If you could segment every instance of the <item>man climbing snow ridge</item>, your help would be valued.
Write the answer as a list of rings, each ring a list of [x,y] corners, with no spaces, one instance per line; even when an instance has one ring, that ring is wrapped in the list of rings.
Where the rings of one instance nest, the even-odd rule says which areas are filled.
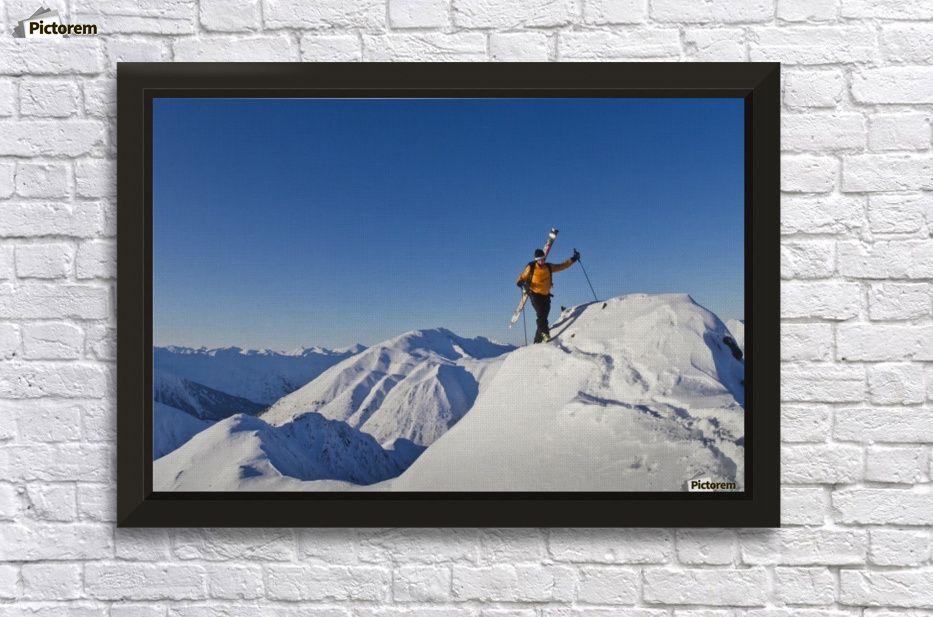
[[[580,259],[580,253],[575,249],[571,258],[559,264],[552,264],[545,261],[545,252],[540,248],[535,250],[534,259],[523,270],[516,283],[518,287],[526,289],[537,317],[537,328],[534,338],[533,343],[546,342],[550,339],[548,319],[551,302],[552,274],[567,269]]]

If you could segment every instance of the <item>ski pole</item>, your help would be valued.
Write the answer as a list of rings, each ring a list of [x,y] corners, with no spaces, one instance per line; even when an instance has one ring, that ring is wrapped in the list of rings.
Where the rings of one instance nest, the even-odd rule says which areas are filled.
[[[588,283],[592,293],[594,297],[594,301],[598,302],[597,296],[589,278],[585,268],[582,263],[582,259],[577,259],[578,263],[579,263]],[[576,252],[576,249],[573,250]]]
[[[529,345],[528,344],[527,335],[527,325],[525,315],[525,307],[523,307],[522,310],[523,327],[524,331],[524,336],[525,346]]]

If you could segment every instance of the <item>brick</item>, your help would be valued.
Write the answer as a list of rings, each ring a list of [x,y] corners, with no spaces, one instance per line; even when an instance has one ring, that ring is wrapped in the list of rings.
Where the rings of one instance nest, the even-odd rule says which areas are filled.
[[[781,525],[805,525],[822,526],[824,522],[824,513],[828,499],[823,488],[808,488],[787,486],[781,488]]]
[[[19,575],[20,569],[14,565],[2,564],[0,567],[0,599],[15,599],[21,595],[19,589]]]
[[[831,571],[824,567],[776,567],[774,573],[774,586],[777,599],[787,604],[804,605],[828,605],[835,602],[835,580]]]
[[[899,408],[882,409],[878,408],[854,408],[836,410],[833,435],[837,440],[890,443],[933,442],[933,414],[923,410]]]
[[[6,245],[0,245],[0,281],[15,279],[15,247],[11,244]]]
[[[115,487],[109,484],[89,483],[78,483],[78,511],[82,520],[98,522],[113,522],[116,518],[115,506],[116,500]]]
[[[145,39],[138,37],[132,38],[108,38],[105,43],[108,62],[110,66],[115,67],[118,62],[159,62],[168,60],[168,49],[162,41]]]
[[[800,196],[787,196],[782,199],[781,230],[783,234],[851,234],[860,231],[865,225],[865,202],[863,198],[855,196],[834,196],[822,197]]]
[[[868,215],[870,226],[873,231],[880,234],[915,234],[926,231],[926,214],[933,206],[933,198],[922,194],[914,195],[895,194],[895,195],[880,194],[869,196]]]
[[[83,82],[82,87],[85,111],[89,116],[103,118],[111,118],[116,116],[116,89],[115,80],[109,79],[103,80],[90,80]]]
[[[116,243],[108,240],[92,240],[83,242],[79,245],[75,262],[76,275],[78,279],[112,279],[116,277]]]
[[[745,32],[742,28],[685,28],[684,33],[684,49],[687,58],[697,61],[741,62],[747,60],[747,48]]]
[[[108,159],[83,159],[75,162],[75,174],[76,194],[80,197],[88,198],[107,197],[112,197],[116,195],[116,170],[115,161]]]
[[[29,401],[0,401],[0,413],[11,419],[15,419],[19,427],[20,439],[25,442],[56,442],[77,441],[81,439],[81,421],[83,409],[88,403],[77,401],[60,401],[37,399]]]
[[[863,367],[857,366],[833,365],[817,363],[782,366],[781,381],[781,399],[790,402],[855,402],[863,400],[865,393],[865,371]]]
[[[37,523],[33,524],[3,523],[0,527],[0,559],[7,561],[22,561],[26,562],[45,561],[65,561],[110,558],[112,551],[112,531],[109,525],[76,523],[65,525],[58,523]]]
[[[581,10],[573,0],[452,0],[453,19],[456,26],[462,28],[492,28],[503,30],[525,27],[552,27],[575,23]]]
[[[781,468],[782,484],[837,484],[852,483],[862,479],[864,462],[861,446],[838,444],[833,444],[806,444],[784,445],[781,450],[782,463]]]
[[[223,564],[211,564],[206,567],[208,590],[208,595],[213,598],[236,600],[242,600],[257,599],[263,597],[264,593],[263,572],[261,567]]]
[[[576,580],[576,574],[573,568],[565,566],[544,566],[536,564],[520,565],[503,564],[485,567],[469,567],[454,564],[452,572],[452,587],[454,597],[460,600],[491,601],[496,602],[538,602],[558,600],[568,601],[572,599]]]
[[[781,286],[781,317],[786,318],[811,318],[833,320],[845,320],[859,316],[862,299],[861,285],[857,283],[830,281],[826,282],[806,281],[784,281]]]
[[[71,193],[72,179],[71,165],[39,163],[18,163],[16,170],[16,176],[15,181],[17,194],[22,197],[32,198],[55,197],[66,197]]]
[[[899,607],[912,608],[933,608],[933,570],[895,571],[867,571],[841,570],[840,575],[840,595],[839,602],[844,605]]]
[[[550,53],[550,41],[545,33],[529,32],[519,32],[517,33],[491,33],[489,37],[489,49],[490,59],[496,61],[548,61]]]
[[[923,366],[918,364],[881,364],[868,367],[868,383],[869,397],[872,403],[884,405],[889,404],[918,404],[924,402],[925,394]]]
[[[8,79],[0,79],[0,117],[8,117],[15,114],[17,107],[17,87],[15,81]]]
[[[175,61],[190,61],[213,62],[226,61],[259,62],[296,61],[300,55],[297,46],[292,39],[286,36],[224,37],[184,38],[175,40],[173,44]]]
[[[176,533],[174,542],[176,556],[182,559],[194,559],[212,561],[235,559],[243,559],[265,561],[291,560],[295,558],[294,534],[291,530],[269,529],[260,531],[240,529],[187,529]]]
[[[458,33],[454,34],[420,33],[415,34],[366,35],[363,36],[364,58],[370,61],[408,61],[419,60],[444,61],[478,61],[485,60],[487,56],[485,35],[478,33]]]
[[[783,93],[783,100],[786,106],[805,108],[811,107],[822,108],[832,108],[837,106],[842,99],[845,88],[845,80],[842,74],[838,69],[821,70],[797,69],[782,71]]]
[[[90,285],[52,284],[26,283],[14,288],[9,285],[0,284],[0,319],[8,318],[47,319],[103,319],[110,315],[109,296],[109,289]]]
[[[61,243],[49,243],[47,244],[27,244],[17,246],[15,250],[16,266],[16,273],[19,278],[26,278],[53,279],[66,277],[72,271],[74,259],[74,249],[72,245]]]
[[[105,124],[95,120],[70,119],[66,120],[0,120],[0,156],[57,156],[72,157],[90,153],[102,147],[106,132]]]
[[[541,561],[548,559],[546,540],[543,530],[535,529],[485,529],[479,539],[481,551],[479,562],[488,563],[512,562],[536,560]]]
[[[752,29],[749,34],[750,56],[751,61],[779,61],[783,64],[796,65],[818,65],[871,61],[877,56],[875,32],[868,26],[807,26],[757,27]]]
[[[709,23],[745,23],[769,21],[774,17],[774,0],[753,0],[746,2],[735,2],[698,3],[687,0],[651,0],[650,15],[653,20],[662,22]]]
[[[24,597],[33,600],[62,600],[77,599],[82,597],[82,570],[80,565],[76,564],[36,563],[38,564],[24,564],[21,571]]]
[[[0,161],[0,198],[5,198],[13,195],[15,187],[15,173],[16,165],[11,161]]]
[[[617,32],[599,31],[569,31],[559,33],[559,55],[561,59],[583,61],[640,58],[679,58],[681,51],[679,32],[675,29],[641,28]]]
[[[847,18],[872,18],[895,19],[933,19],[933,7],[923,0],[842,0],[841,15]]]
[[[299,0],[263,0],[263,16],[265,28],[299,28],[311,30],[326,29],[354,28],[369,33],[384,31],[386,26],[386,3],[382,0],[320,0],[310,3]]]
[[[10,362],[0,377],[0,397],[17,399],[56,396],[70,398],[95,398],[104,396],[107,392],[106,383],[106,374],[102,366],[87,364],[70,364],[66,365],[38,362]]]
[[[651,567],[644,570],[644,601],[649,604],[705,605],[728,606],[764,606],[767,602],[768,584],[766,571],[762,568],[732,569],[717,569],[661,568]],[[717,593],[709,594],[708,589],[716,589]]]
[[[362,535],[359,545],[360,560],[375,564],[383,564],[390,560],[402,563],[446,563],[452,561],[466,561],[474,563],[478,560],[478,552],[481,536],[478,530],[460,529],[423,529],[416,532],[399,533],[398,531],[369,531]]]
[[[394,572],[392,579],[392,597],[397,602],[443,602],[450,601],[452,596],[452,575],[449,567],[432,565],[411,564],[398,567]]]
[[[6,360],[22,354],[21,332],[20,328],[17,324],[7,323],[0,323],[0,360]]]
[[[930,146],[930,125],[928,117],[924,114],[914,113],[898,113],[894,114],[880,114],[869,117],[869,127],[868,142],[871,149],[877,151],[920,150],[927,150]]]
[[[80,357],[83,349],[84,341],[84,334],[80,327],[69,323],[61,322],[25,323],[22,329],[24,357],[30,359],[46,360],[51,359],[76,359]]]
[[[789,22],[804,22],[835,21],[838,16],[838,3],[834,0],[777,0],[777,16],[779,20]]]
[[[26,514],[33,518],[50,521],[72,521],[76,519],[76,493],[74,485],[70,483],[62,484],[31,484],[27,486],[25,510]]]
[[[851,82],[851,90],[853,98],[860,103],[881,104],[921,104],[933,102],[933,67],[903,67],[897,66],[863,70],[852,75]]]
[[[67,117],[75,115],[79,109],[79,91],[76,83],[68,81],[31,80],[23,80],[20,86],[20,113],[24,116],[57,117]]]
[[[47,482],[72,482],[78,479],[91,482],[110,480],[112,476],[111,461],[112,448],[106,446],[85,444],[61,443],[52,444],[36,443],[29,443],[25,445],[16,445],[0,446],[0,457],[8,466],[7,472],[11,480]]]
[[[121,560],[158,562],[169,561],[171,557],[171,540],[167,531],[160,529],[138,528],[118,528],[115,532],[115,557]]]
[[[817,323],[810,324],[783,324],[781,328],[781,360],[826,360],[831,359],[834,341],[833,327],[829,324]]]
[[[324,36],[311,33],[302,36],[300,43],[302,61],[339,62],[358,61],[362,60],[362,46],[361,39],[354,35],[342,35]]]
[[[842,190],[846,192],[897,191],[910,191],[920,189],[933,189],[933,156],[920,156],[881,154],[865,154],[844,157],[842,168]]]
[[[115,328],[109,326],[97,324],[88,327],[86,337],[86,347],[88,355],[101,360],[107,360],[112,361],[116,360],[116,333]]]
[[[819,151],[851,149],[860,150],[866,146],[866,122],[864,116],[858,113],[828,113],[812,112],[782,115],[781,148],[786,151]]]
[[[639,564],[665,563],[671,560],[673,553],[673,537],[669,531],[658,530],[564,529],[555,529],[549,533],[549,552],[556,561]]]
[[[902,447],[877,446],[867,449],[865,479],[869,481],[910,484],[923,482],[927,481],[928,451],[922,447]]]
[[[648,17],[648,0],[588,0],[584,5],[584,21],[589,24],[599,25],[644,23]]]
[[[63,74],[94,74],[103,71],[103,54],[98,37],[73,37],[64,44],[59,40],[23,39],[12,38],[9,35],[0,40],[0,57],[3,61],[0,65],[0,74],[13,75],[36,74],[49,74],[59,76]]]
[[[85,590],[90,597],[101,600],[177,600],[205,598],[205,571],[203,567],[185,564],[95,563],[90,563],[85,566]]]
[[[0,482],[0,521],[11,521],[18,517],[20,510],[20,498],[16,486],[6,482]]]
[[[781,278],[786,279],[814,279],[831,277],[835,270],[835,243],[828,240],[784,240],[781,244]]]
[[[449,0],[388,0],[388,16],[390,25],[394,28],[436,28],[445,27],[448,23]]]
[[[867,532],[863,530],[804,528],[793,528],[780,530],[739,532],[739,542],[743,563],[754,565],[767,565],[776,564],[798,566],[815,565],[819,566],[838,565],[855,565],[864,564],[867,552]]]
[[[839,160],[833,157],[825,156],[797,155],[798,156],[782,155],[781,160],[781,190],[790,193],[824,193],[832,191],[836,187],[840,166]]]
[[[577,602],[587,604],[610,605],[635,605],[639,599],[640,577],[636,569],[614,566],[582,566],[579,572],[579,582],[577,592]]]
[[[830,433],[831,415],[828,407],[806,407],[782,405],[781,410],[781,440],[788,443],[801,442],[824,442]]]
[[[736,541],[735,534],[732,530],[702,529],[698,530],[678,530],[676,538],[676,551],[679,562],[683,564],[698,565],[718,565],[733,564],[735,557],[735,547]]]
[[[260,29],[262,24],[260,0],[199,0],[199,11],[200,23],[206,30],[230,32],[240,32]]]
[[[272,599],[296,601],[337,600],[363,600],[376,601],[383,600],[388,596],[391,579],[390,572],[383,568],[363,566],[352,567],[342,566],[320,566],[270,565],[266,567],[267,581],[267,596]]]
[[[881,282],[870,285],[868,295],[869,315],[872,320],[906,320],[929,316],[931,312],[931,304],[930,289],[927,283]]]
[[[896,240],[894,241],[880,241],[870,244],[854,241],[843,241],[837,245],[837,271],[844,276],[869,279],[912,279],[933,277],[933,240]]]
[[[928,560],[930,553],[930,544],[928,534],[924,531],[889,529],[872,529],[869,533],[869,563],[881,566],[919,566]]]
[[[832,504],[835,511],[835,519],[842,524],[909,525],[927,526],[933,524],[933,508],[930,508],[930,498],[928,492],[910,488],[851,488],[835,491],[832,496]]]
[[[894,23],[882,26],[880,39],[882,52],[886,59],[894,63],[903,62],[921,64],[930,64],[933,60],[933,49],[931,49],[930,42],[933,38],[933,24],[911,23]]]
[[[851,323],[852,324],[840,324],[837,329],[837,353],[839,358],[845,361],[890,361],[928,358],[933,351],[933,326],[927,325]]]

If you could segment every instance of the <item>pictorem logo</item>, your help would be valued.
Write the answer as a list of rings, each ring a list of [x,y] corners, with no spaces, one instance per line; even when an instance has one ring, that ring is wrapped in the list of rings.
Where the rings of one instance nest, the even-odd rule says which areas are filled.
[[[30,38],[56,36],[64,37],[71,36],[85,36],[98,34],[98,28],[96,24],[62,24],[57,12],[41,7],[28,18],[18,21],[12,32],[14,38]]]
[[[715,481],[708,478],[698,478],[689,481],[687,489],[691,492],[704,492],[727,491],[735,491],[738,483],[730,481]]]

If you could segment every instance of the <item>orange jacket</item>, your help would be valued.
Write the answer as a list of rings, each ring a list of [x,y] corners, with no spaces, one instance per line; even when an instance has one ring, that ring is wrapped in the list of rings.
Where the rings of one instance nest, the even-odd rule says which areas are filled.
[[[545,295],[549,294],[552,287],[552,273],[561,271],[570,267],[573,263],[572,258],[558,264],[545,263],[542,267],[534,263],[534,273],[530,283],[530,291],[537,294]],[[528,264],[523,270],[516,283],[527,282],[532,264]]]

